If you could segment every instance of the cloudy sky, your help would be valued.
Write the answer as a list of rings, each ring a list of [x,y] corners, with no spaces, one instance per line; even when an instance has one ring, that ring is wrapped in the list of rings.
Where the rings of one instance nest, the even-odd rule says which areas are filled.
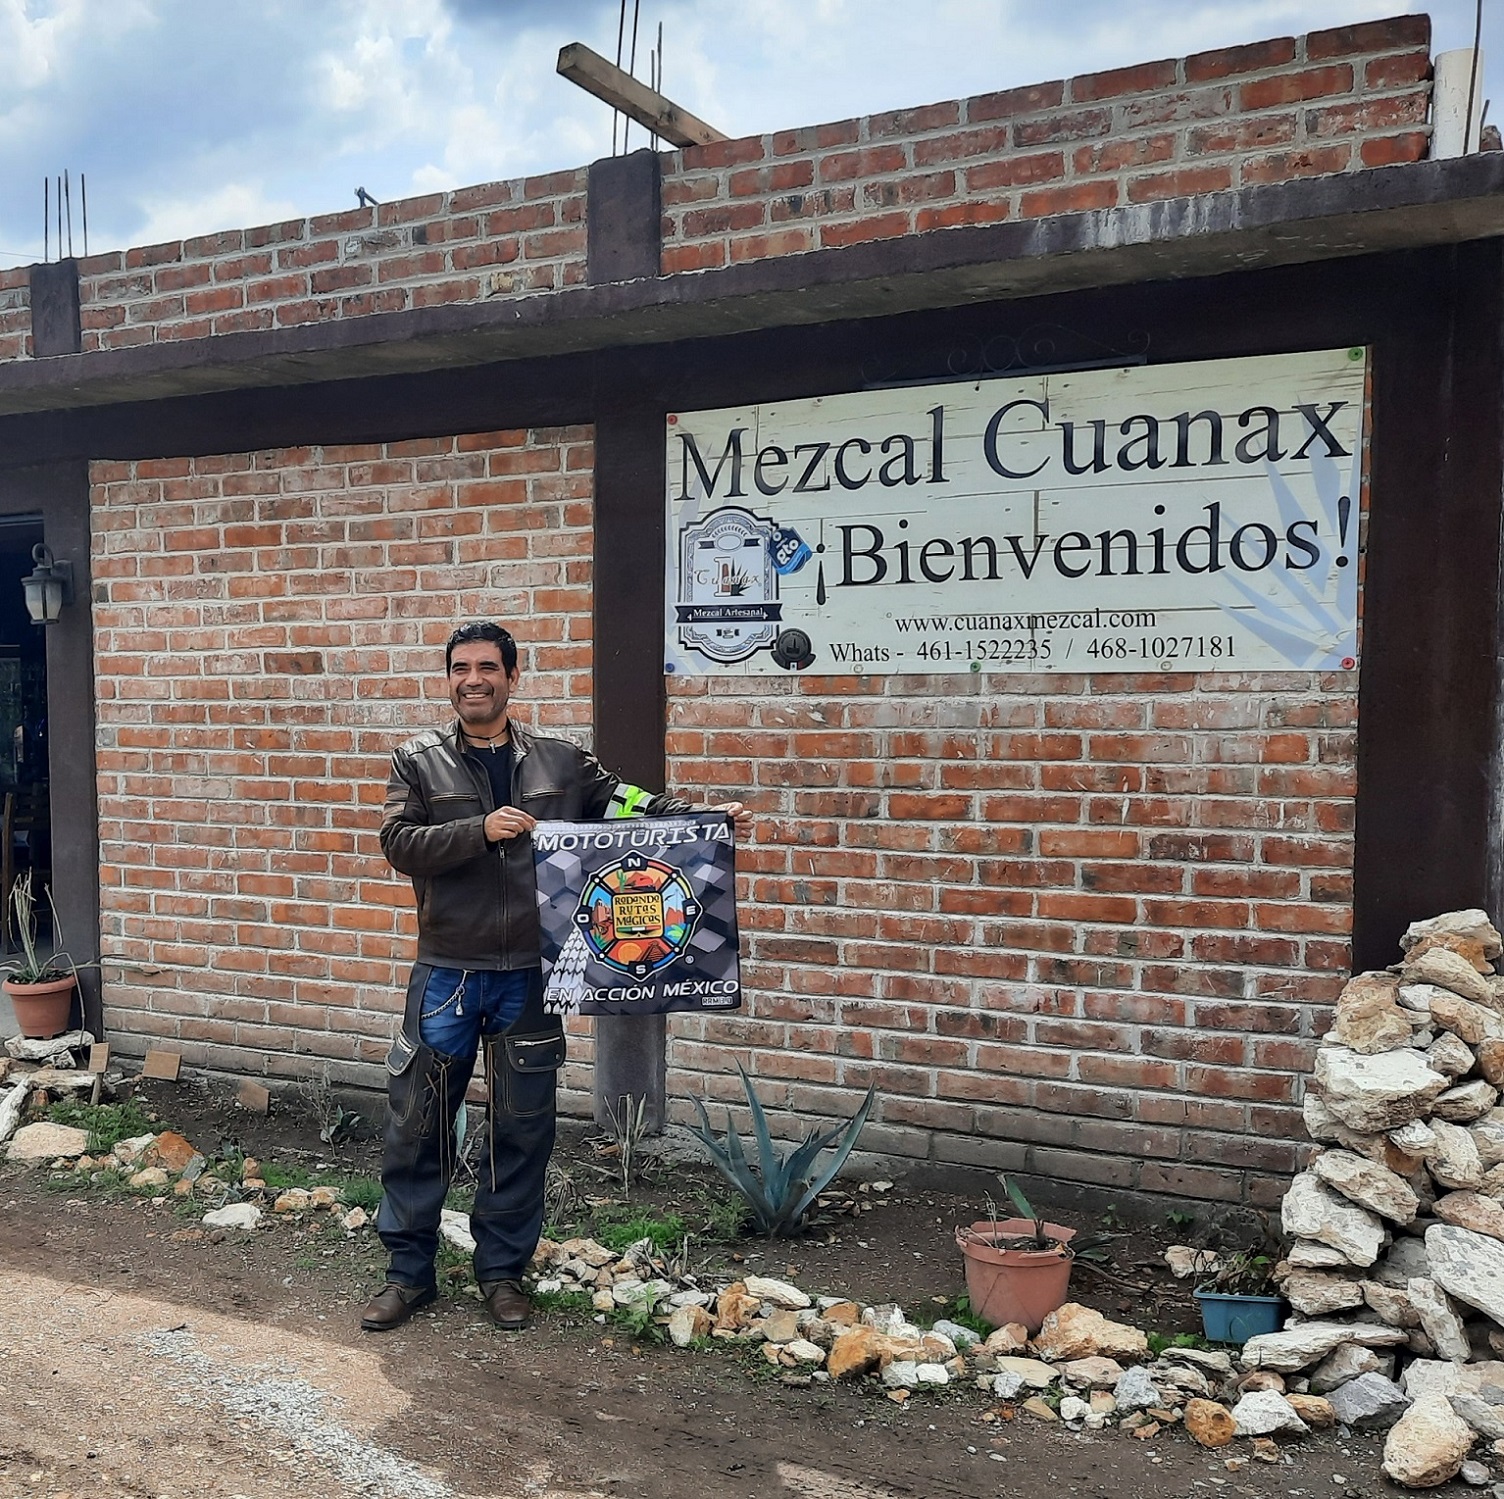
[[[74,180],[74,247],[82,253],[77,177],[87,174],[92,251],[138,244],[354,206],[357,185],[383,199],[579,164],[610,152],[611,112],[553,72],[558,47],[576,39],[614,56],[619,0],[0,0],[0,267],[41,258],[42,180],[67,168]],[[648,47],[663,23],[665,92],[728,134],[738,135],[920,103],[1415,9],[1431,10],[1435,50],[1472,44],[1474,0],[1408,5],[1382,0],[758,0],[642,0],[637,72],[646,78]],[[1504,0],[1487,0],[1484,40],[1495,122],[1504,114]]]

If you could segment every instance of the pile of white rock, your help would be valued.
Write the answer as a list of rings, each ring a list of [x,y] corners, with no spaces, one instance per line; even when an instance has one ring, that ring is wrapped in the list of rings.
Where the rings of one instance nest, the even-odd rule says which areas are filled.
[[[1244,1348],[1244,1366],[1268,1370],[1329,1398],[1341,1422],[1357,1428],[1390,1428],[1383,1461],[1389,1477],[1409,1487],[1430,1487],[1460,1475],[1475,1484],[1490,1482],[1489,1468],[1469,1456],[1481,1438],[1490,1457],[1504,1460],[1504,1107],[1504,978],[1493,973],[1504,942],[1484,911],[1467,909],[1411,924],[1401,941],[1402,961],[1389,970],[1358,975],[1343,989],[1304,1098],[1305,1127],[1322,1148],[1294,1180],[1282,1204],[1282,1223],[1293,1244],[1276,1275],[1295,1314],[1280,1332],[1253,1338]]]
[[[750,1274],[728,1285],[702,1286],[672,1270],[646,1239],[618,1253],[589,1238],[541,1242],[533,1263],[539,1295],[588,1295],[599,1321],[616,1311],[636,1311],[660,1325],[673,1343],[684,1348],[702,1341],[756,1348],[789,1386],[831,1381],[867,1381],[896,1403],[960,1382],[1000,1402],[981,1413],[981,1421],[1008,1421],[1019,1412],[1081,1432],[1114,1428],[1145,1441],[1181,1426],[1202,1448],[1224,1448],[1243,1438],[1247,1449],[1223,1457],[1228,1471],[1238,1471],[1251,1461],[1282,1462],[1275,1438],[1296,1438],[1337,1425],[1336,1410],[1320,1395],[1288,1389],[1279,1375],[1262,1368],[1240,1373],[1226,1351],[1171,1347],[1154,1356],[1146,1332],[1073,1302],[1052,1311],[1034,1337],[1019,1323],[996,1329],[984,1339],[966,1327],[944,1320],[921,1329],[895,1304],[868,1305],[834,1296],[813,1296],[792,1283]],[[458,1248],[470,1247],[457,1221],[444,1230]]]

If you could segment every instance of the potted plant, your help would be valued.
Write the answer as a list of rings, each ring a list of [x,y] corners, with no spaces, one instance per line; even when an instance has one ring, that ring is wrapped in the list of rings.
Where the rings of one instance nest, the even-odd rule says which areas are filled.
[[[1241,1249],[1229,1254],[1193,1293],[1201,1309],[1204,1332],[1209,1341],[1241,1345],[1253,1336],[1279,1331],[1283,1318],[1283,1298],[1279,1295],[1273,1277],[1278,1256],[1265,1249]]]
[[[29,869],[17,877],[11,892],[12,913],[21,955],[0,964],[0,971],[7,975],[1,986],[9,996],[22,1037],[47,1040],[69,1030],[77,981],[76,964],[62,948],[46,958],[38,952],[35,905]],[[53,908],[54,932],[58,931],[55,907]]]
[[[1031,1336],[1039,1331],[1046,1316],[1067,1301],[1075,1229],[1043,1221],[1016,1184],[999,1177],[1009,1198],[1021,1216],[999,1220],[989,1198],[989,1218],[956,1229],[956,1242],[963,1256],[968,1296],[973,1313],[995,1327],[1022,1322]]]

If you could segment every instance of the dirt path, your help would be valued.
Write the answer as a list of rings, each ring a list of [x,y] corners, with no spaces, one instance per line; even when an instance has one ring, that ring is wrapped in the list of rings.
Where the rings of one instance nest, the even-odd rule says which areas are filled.
[[[8,1312],[3,1351],[7,1409],[24,1417],[0,1451],[16,1491],[218,1496],[305,1494],[311,1481],[322,1493],[444,1499],[457,1492],[439,1476],[392,1452],[379,1438],[384,1428],[399,1426],[413,1401],[386,1378],[375,1350],[352,1349],[299,1334],[208,1313],[200,1307],[8,1270],[0,1273],[0,1295]]]
[[[1374,1439],[1306,1441],[1278,1468],[1253,1464],[1236,1473],[1176,1435],[1145,1444],[1120,1433],[1080,1437],[1030,1421],[983,1423],[987,1402],[970,1389],[897,1407],[870,1389],[783,1387],[759,1360],[632,1343],[585,1318],[549,1317],[524,1335],[499,1335],[471,1299],[446,1297],[393,1335],[362,1335],[354,1325],[380,1255],[372,1237],[302,1231],[288,1221],[216,1244],[149,1202],[74,1198],[46,1189],[42,1174],[0,1166],[0,1495],[198,1499],[307,1499],[606,1499],[625,1494],[671,1499],[962,1499],[1042,1490],[1058,1496],[1349,1499],[1383,1493]]]

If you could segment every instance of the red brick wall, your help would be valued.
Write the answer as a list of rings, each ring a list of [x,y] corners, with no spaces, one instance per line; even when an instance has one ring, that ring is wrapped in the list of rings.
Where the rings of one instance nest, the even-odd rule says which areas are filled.
[[[782,1132],[849,1110],[870,1081],[881,1095],[863,1146],[920,1162],[985,1166],[1214,1201],[1270,1203],[1297,1155],[1299,1082],[1348,964],[1356,697],[1352,675],[1026,676],[670,681],[669,784],[702,801],[745,796],[760,813],[754,841],[741,852],[746,1006],[739,1016],[677,1016],[671,1024],[671,1095],[739,1098],[732,1058],[744,1060]],[[194,1064],[240,1073],[375,1082],[413,946],[409,888],[381,860],[375,826],[388,752],[410,730],[445,716],[438,652],[455,617],[516,618],[527,641],[525,702],[535,723],[589,733],[592,450],[586,429],[94,466],[103,952],[107,1024],[124,1055],[164,1039]],[[579,1024],[566,1106],[585,1109],[591,1048]]]
[[[89,257],[79,263],[83,351],[293,326],[436,305],[555,290],[585,280],[585,172],[583,168],[522,180],[492,183],[383,205]]]
[[[410,886],[384,863],[375,834],[390,751],[407,733],[445,718],[442,645],[457,618],[494,617],[524,622],[524,720],[588,734],[591,691],[592,446],[589,428],[567,428],[342,448],[298,449],[190,460],[94,464],[93,509],[104,1001],[111,1040],[127,1056],[160,1039],[191,1063],[246,1074],[376,1081],[414,945]]]
[[[679,152],[664,158],[662,268],[666,274],[952,227],[1123,206],[1422,159],[1429,143],[1430,23],[1425,15],[1410,16],[1269,41],[857,119],[739,139]]]
[[[1028,1171],[1065,1181],[1231,1202],[1276,1202],[1296,1157],[1299,1085],[1349,962],[1356,698],[1354,676],[1268,673],[1248,676],[993,676],[958,689],[953,678],[669,680],[671,783],[710,798],[743,794],[763,815],[738,863],[749,872],[742,915],[748,1006],[741,1016],[675,1017],[670,1090],[733,1102],[742,1096],[726,1047],[744,1060],[785,1130],[803,1129],[795,1114],[849,1115],[870,1081],[880,1097],[862,1146],[921,1161]]]

